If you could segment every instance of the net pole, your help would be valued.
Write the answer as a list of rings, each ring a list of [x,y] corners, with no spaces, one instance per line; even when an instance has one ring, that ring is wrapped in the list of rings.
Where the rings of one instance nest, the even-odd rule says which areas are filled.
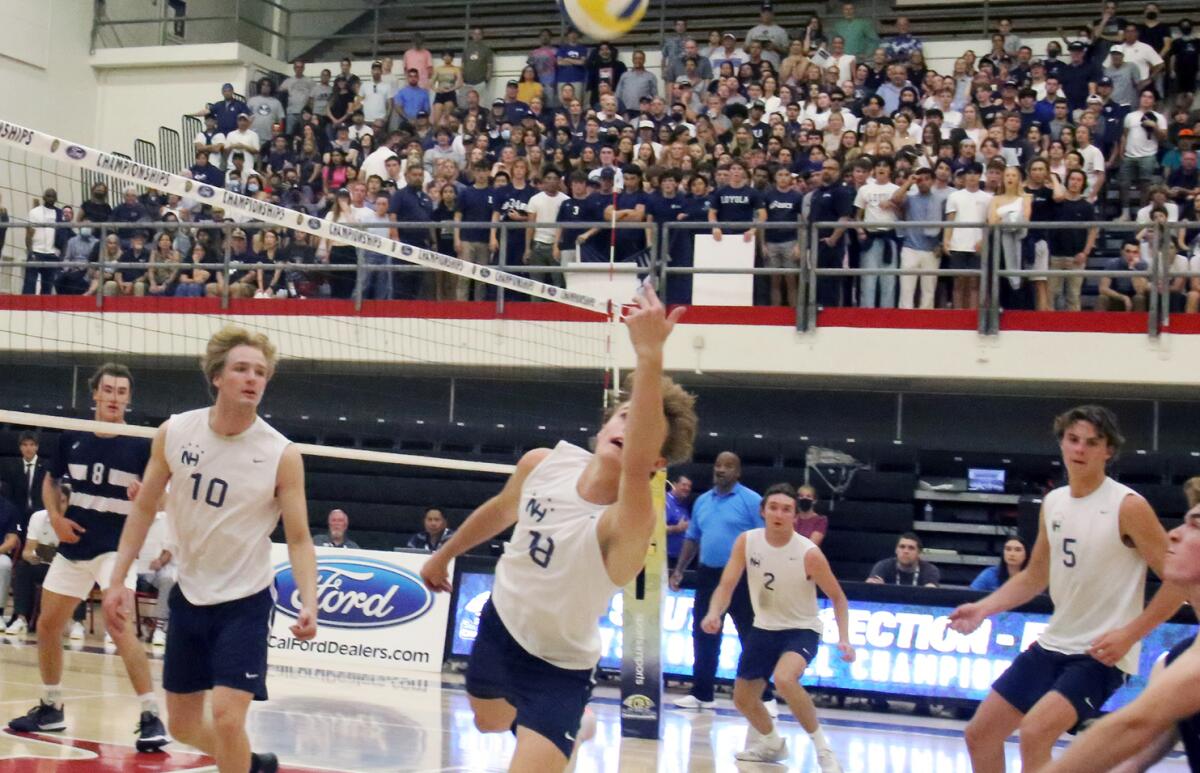
[[[643,570],[634,581],[623,589],[621,689],[621,737],[659,740],[662,736],[662,695],[663,691],[662,648],[663,581],[666,574],[667,551],[665,513],[666,471],[660,469],[650,481],[654,514],[656,520]]]

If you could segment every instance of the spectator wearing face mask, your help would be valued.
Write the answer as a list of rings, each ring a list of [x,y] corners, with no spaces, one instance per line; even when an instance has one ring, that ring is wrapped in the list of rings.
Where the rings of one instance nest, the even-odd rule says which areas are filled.
[[[817,493],[814,487],[805,484],[798,489],[797,506],[797,513],[794,527],[796,532],[812,541],[815,545],[819,547],[828,531],[828,516],[818,514],[815,509],[817,497]]]

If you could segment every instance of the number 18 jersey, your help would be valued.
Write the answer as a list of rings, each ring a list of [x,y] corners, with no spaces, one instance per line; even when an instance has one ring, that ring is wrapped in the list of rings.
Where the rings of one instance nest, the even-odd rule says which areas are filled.
[[[496,568],[492,602],[502,622],[519,645],[529,653],[559,668],[578,670],[595,668],[601,653],[598,619],[606,613],[616,589],[604,564],[597,533],[598,519],[608,506],[585,501],[577,491],[578,480],[592,457],[590,452],[562,440],[527,477],[520,494],[518,520]]]
[[[232,437],[219,435],[209,427],[210,407],[174,415],[167,422],[165,453],[171,476],[166,508],[169,527],[177,537],[178,583],[182,594],[194,605],[206,606],[251,596],[272,585],[274,579],[270,557],[270,535],[279,521],[280,509],[275,493],[279,460],[290,441],[258,416],[248,430]]]

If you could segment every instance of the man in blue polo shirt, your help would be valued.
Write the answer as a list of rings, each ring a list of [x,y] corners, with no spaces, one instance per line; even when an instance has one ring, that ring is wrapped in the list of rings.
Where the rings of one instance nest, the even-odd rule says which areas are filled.
[[[721,635],[705,633],[699,625],[731,553],[734,542],[742,532],[759,527],[762,522],[759,512],[761,495],[740,484],[741,464],[737,454],[727,451],[718,455],[713,466],[713,487],[698,498],[692,508],[692,516],[676,566],[670,578],[671,589],[679,590],[684,571],[698,553],[699,559],[696,575],[693,629],[694,664],[692,691],[675,702],[678,708],[712,708],[715,704],[713,689],[720,651]],[[744,577],[736,587],[729,610],[744,646],[755,618]]]
[[[201,111],[195,115],[213,114],[217,121],[217,131],[226,135],[238,129],[237,122],[237,117],[242,114],[250,115],[250,110],[246,102],[236,98],[233,85],[229,82],[222,85],[222,101],[210,104],[205,111]]]

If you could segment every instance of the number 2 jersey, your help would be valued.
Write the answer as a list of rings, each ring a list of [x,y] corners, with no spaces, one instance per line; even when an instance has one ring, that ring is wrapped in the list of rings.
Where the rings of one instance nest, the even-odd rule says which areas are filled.
[[[65,516],[86,530],[75,543],[61,543],[58,554],[70,560],[87,560],[117,550],[122,529],[133,504],[128,498],[128,486],[140,479],[149,461],[151,444],[149,439],[124,436],[100,437],[91,433],[65,432],[60,435],[58,451],[53,460],[49,474],[63,484],[71,486],[71,494]]]
[[[530,474],[521,489],[517,524],[496,567],[492,602],[502,622],[519,645],[529,653],[559,668],[578,670],[595,668],[601,653],[598,619],[606,613],[617,588],[609,577],[601,553],[597,530],[599,518],[608,506],[585,501],[577,491],[578,480],[592,457],[590,452],[561,440]]]
[[[767,541],[765,528],[757,528],[745,532],[745,554],[748,588],[754,612],[754,627],[764,630],[812,630],[820,633],[824,630],[820,618],[815,584],[808,575],[805,564],[807,553],[817,547],[810,539],[793,532],[785,545],[776,548]]]
[[[1049,590],[1054,609],[1048,625],[1037,641],[1044,649],[1069,655],[1086,654],[1093,641],[1105,633],[1129,623],[1143,611],[1147,565],[1137,550],[1124,544],[1120,530],[1119,511],[1127,496],[1141,496],[1131,488],[1106,477],[1103,483],[1087,497],[1072,498],[1069,487],[1059,487],[1045,496],[1042,515],[1050,548]],[[1115,666],[1129,675],[1138,673],[1139,642]]]
[[[178,587],[190,603],[205,606],[252,596],[273,584],[270,535],[280,519],[280,507],[276,497],[277,472],[281,457],[290,441],[258,416],[249,428],[236,436],[220,436],[209,427],[210,407],[173,415],[167,422],[165,452],[171,475],[166,507],[169,530],[177,537]]]

